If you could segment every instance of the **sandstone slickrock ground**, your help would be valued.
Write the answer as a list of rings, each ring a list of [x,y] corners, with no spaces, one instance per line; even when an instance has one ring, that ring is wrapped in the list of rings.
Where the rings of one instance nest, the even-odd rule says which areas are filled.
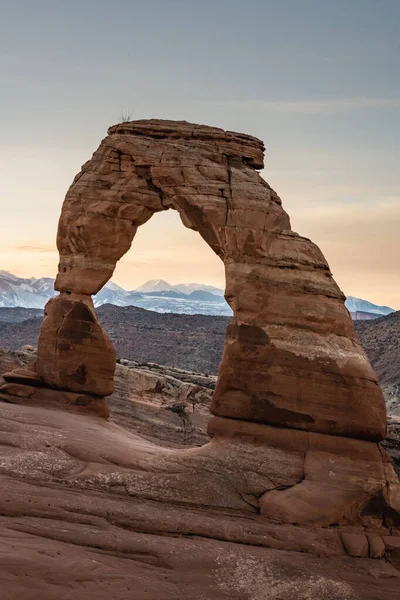
[[[106,399],[111,410],[110,420],[131,432],[142,436],[147,440],[159,445],[172,448],[185,448],[203,445],[209,441],[207,428],[210,417],[209,407],[216,380],[216,376],[206,376],[178,369],[174,369],[151,363],[142,364],[122,359],[116,365],[114,393]],[[36,358],[36,349],[31,346],[25,346],[16,353],[0,351],[0,384],[3,380],[1,374],[29,365]]]
[[[159,447],[177,448],[207,443],[206,425],[210,416],[207,410],[212,379],[153,365],[138,365],[128,360],[117,365],[115,393],[109,398],[112,419],[132,433],[110,430],[111,438],[104,444],[104,421],[90,418],[82,431],[82,421],[69,423],[66,413],[37,409],[15,414],[12,405],[1,411],[0,436],[1,448],[12,450],[2,454],[0,469],[3,475],[0,502],[2,513],[3,588],[8,590],[6,600],[19,600],[40,595],[45,599],[67,598],[70,593],[83,600],[99,597],[158,599],[181,598],[183,588],[187,598],[242,598],[256,600],[303,598],[382,598],[398,598],[399,575],[390,563],[372,561],[366,557],[387,555],[396,565],[396,539],[391,528],[382,528],[371,510],[364,515],[366,529],[349,526],[313,528],[267,521],[258,517],[256,499],[239,491],[244,483],[248,493],[248,478],[262,479],[261,471],[252,474],[260,450],[263,464],[263,445],[255,429],[244,472],[237,472],[237,448],[218,453],[218,469],[207,467],[203,457],[195,474],[191,473],[179,502],[157,503],[153,495],[173,494],[174,480],[185,475],[180,460],[166,483],[162,472],[148,486],[143,479],[143,467],[130,479],[127,464],[134,464],[135,448],[152,447],[143,437]],[[28,347],[13,355],[4,352],[0,357],[0,371],[25,365],[35,358],[34,349]],[[235,509],[191,506],[190,493],[196,496],[198,484],[210,490],[208,501],[218,502],[218,498],[233,502]],[[274,478],[277,487],[287,474],[281,472],[283,464],[277,447],[272,458],[276,466],[268,465],[268,479]],[[121,452],[122,470],[115,466],[120,438],[133,433],[142,436],[129,439],[133,446]],[[167,408],[176,406],[186,408],[187,422],[183,423],[179,415]],[[291,476],[296,480],[301,461],[297,459]],[[82,462],[89,446],[92,450],[85,469]],[[92,472],[87,485],[77,475]],[[287,443],[278,429],[281,446],[287,450]],[[98,472],[97,459],[106,470],[101,477]],[[145,469],[155,469],[149,454]],[[225,459],[230,465],[226,474],[222,468]],[[247,451],[242,447],[239,454],[241,462]],[[17,444],[23,452],[16,461]],[[143,499],[143,485],[150,500]],[[18,471],[10,474],[12,464]],[[312,501],[317,502],[314,490]]]
[[[33,587],[45,598],[68,583],[71,594],[89,597],[187,598],[191,599],[238,598],[247,600],[336,599],[400,598],[400,485],[388,456],[377,443],[385,437],[386,419],[384,399],[375,375],[358,342],[343,296],[333,279],[325,259],[313,242],[294,233],[278,196],[255,171],[263,167],[263,143],[250,136],[182,122],[150,120],[125,123],[112,127],[97,151],[75,179],[64,202],[58,230],[59,272],[55,286],[61,294],[47,304],[35,362],[5,374],[1,389],[0,442],[3,448],[0,471],[3,480],[0,494],[9,562],[1,575],[12,598],[27,598]],[[94,312],[91,298],[111,276],[117,261],[129,249],[137,228],[155,213],[170,208],[178,210],[184,225],[196,230],[226,264],[226,298],[235,313],[228,330],[217,382],[211,404],[210,443],[189,449],[163,448],[107,420],[108,408],[103,396],[112,393],[114,351]],[[33,566],[34,577],[25,583],[15,576],[21,564]],[[71,565],[71,544],[79,566],[93,561],[82,576]],[[145,394],[147,373],[136,384]],[[128,570],[133,574],[131,591]]]
[[[364,514],[365,526],[343,525],[331,527],[293,525],[262,518],[258,513],[256,497],[266,488],[281,489],[298,478],[299,460],[294,460],[291,473],[282,470],[282,451],[257,441],[234,443],[228,441],[216,448],[211,445],[186,451],[163,449],[98,418],[23,406],[3,405],[0,418],[1,462],[0,520],[2,567],[0,571],[0,584],[5,600],[22,600],[39,597],[48,600],[75,598],[83,599],[134,598],[139,600],[206,599],[282,600],[301,599],[358,600],[399,599],[399,537],[394,534],[393,525],[381,527],[374,514]],[[367,556],[381,557],[385,553],[386,559],[376,560]]]

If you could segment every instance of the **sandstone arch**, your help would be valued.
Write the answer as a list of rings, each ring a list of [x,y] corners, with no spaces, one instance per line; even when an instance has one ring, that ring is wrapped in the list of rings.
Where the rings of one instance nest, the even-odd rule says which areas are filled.
[[[60,259],[56,287],[61,295],[49,303],[39,342],[37,373],[45,384],[74,392],[104,395],[111,393],[114,356],[110,343],[97,322],[90,296],[98,292],[111,276],[117,262],[130,247],[137,229],[155,213],[170,208],[178,210],[184,225],[196,230],[225,263],[227,300],[235,313],[229,328],[212,409],[215,416],[266,423],[317,432],[376,440],[383,439],[385,432],[385,412],[383,398],[375,376],[358,342],[340,290],[333,279],[324,256],[311,241],[291,231],[290,222],[278,196],[257,172],[263,165],[264,144],[254,137],[182,122],[150,120],[125,123],[111,127],[98,149],[76,177],[64,201],[57,237]]]
[[[29,404],[19,413],[16,407],[6,409],[17,419],[33,420],[32,405],[40,407],[39,418],[61,432],[48,451],[47,434],[40,434],[34,445],[36,456],[44,457],[56,474],[61,467],[52,449],[80,460],[63,472],[69,485],[113,493],[114,485],[137,497],[185,506],[221,508],[257,515],[256,527],[268,521],[316,527],[335,525],[357,527],[341,539],[349,555],[381,557],[386,548],[398,547],[387,533],[390,528],[395,539],[400,511],[400,487],[389,458],[376,442],[384,437],[386,420],[383,397],[374,374],[356,338],[343,295],[333,279],[325,258],[311,241],[293,232],[278,196],[257,172],[263,165],[263,143],[246,135],[186,123],[154,120],[125,123],[112,127],[97,151],[75,179],[64,201],[58,232],[60,263],[55,288],[61,293],[47,304],[35,364],[28,370],[21,369],[5,374],[0,399],[11,404]],[[235,313],[228,331],[209,426],[212,443],[187,451],[172,451],[150,447],[121,429],[86,415],[108,416],[103,397],[112,392],[115,354],[111,343],[97,321],[91,298],[111,276],[117,260],[128,250],[137,228],[157,212],[169,208],[178,210],[185,225],[197,230],[224,262],[226,273],[226,296]],[[62,416],[54,409],[62,407],[87,414]],[[21,464],[30,469],[21,458],[8,472],[21,476]],[[293,538],[300,549],[303,532],[294,528]],[[11,444],[21,448],[25,457],[24,435]]]

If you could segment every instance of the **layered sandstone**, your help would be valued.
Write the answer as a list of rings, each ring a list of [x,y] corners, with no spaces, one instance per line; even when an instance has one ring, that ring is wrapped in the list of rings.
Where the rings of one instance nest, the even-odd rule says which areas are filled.
[[[295,597],[305,600],[379,599],[398,600],[400,558],[393,500],[396,488],[395,476],[375,444],[342,438],[339,446],[335,437],[242,422],[232,430],[232,419],[214,419],[211,425],[214,443],[186,452],[162,449],[205,444],[210,379],[175,370],[123,361],[116,368],[115,392],[110,397],[111,418],[126,430],[107,424],[101,419],[35,407],[4,405],[0,413],[1,485],[0,499],[3,565],[0,575],[0,588],[6,590],[7,600],[28,600],[32,591],[47,600],[62,599],[64,586],[83,600],[112,597],[119,600],[131,592],[146,600],[172,600],[183,595],[192,599],[289,600]],[[34,348],[23,348],[14,358],[2,355],[1,368],[23,367],[35,360]],[[187,558],[195,552],[196,568]]]
[[[127,573],[120,563],[121,555],[148,563],[151,574],[136,566],[134,581],[143,599],[187,597],[195,600],[217,598],[243,598],[247,600],[334,599],[398,598],[400,486],[387,454],[375,443],[385,437],[386,419],[383,396],[373,372],[357,340],[344,299],[319,248],[293,231],[278,196],[256,171],[263,167],[263,143],[253,137],[188,123],[151,120],[115,125],[74,181],[64,201],[57,237],[60,259],[56,288],[61,294],[47,305],[36,360],[26,368],[9,373],[0,394],[3,403],[0,442],[4,448],[0,469],[3,480],[4,515],[14,519],[22,539],[10,534],[10,545],[29,557],[29,536],[33,532],[56,541],[50,553],[57,553],[61,543],[95,547],[119,560],[99,566],[101,572]],[[211,409],[210,443],[188,450],[162,448],[107,421],[103,397],[112,393],[115,356],[109,340],[97,321],[90,296],[98,291],[111,276],[117,262],[129,248],[138,227],[158,211],[177,209],[185,226],[196,230],[225,263],[226,297],[233,310]],[[96,597],[130,597],[120,585],[107,589],[97,584]],[[157,579],[163,571],[173,572],[168,589]],[[212,541],[189,545],[187,536],[208,538]],[[366,561],[350,567],[346,555]],[[272,555],[270,549],[291,552],[291,557]],[[26,495],[38,498],[30,510]],[[308,554],[304,561],[292,555],[301,552]],[[195,564],[189,561],[189,552],[196,552]],[[86,551],[79,555],[84,563],[88,557]],[[392,564],[372,560],[384,557]],[[242,547],[257,544],[257,550]],[[189,567],[188,580],[181,581]]]
[[[253,137],[189,123],[151,120],[125,123],[109,128],[109,134],[75,179],[64,201],[57,238],[60,260],[56,289],[62,293],[46,307],[47,316],[41,332],[36,370],[45,384],[67,390],[107,395],[112,391],[112,351],[95,320],[84,327],[98,331],[97,337],[77,342],[70,338],[75,315],[61,333],[56,327],[59,317],[74,296],[77,323],[80,310],[95,319],[93,310],[83,308],[110,278],[117,262],[129,249],[137,229],[155,213],[170,208],[177,209],[185,226],[195,229],[226,264],[226,297],[235,314],[229,327],[212,409],[216,416],[248,420],[323,433],[378,440],[385,437],[385,411],[383,398],[374,373],[358,343],[342,293],[334,281],[324,256],[312,242],[291,231],[289,219],[278,196],[255,170],[263,167],[263,143]],[[99,368],[92,370],[91,356]]]
[[[385,467],[374,443],[344,439],[340,449],[334,437],[311,433],[308,445],[306,432],[248,423],[241,435],[223,437],[228,419],[222,420],[212,442],[200,448],[178,450],[161,447],[102,419],[91,416],[9,403],[3,404],[0,414],[1,459],[0,464],[0,555],[2,559],[0,587],[7,600],[29,600],[35,596],[48,600],[66,600],[71,595],[82,600],[107,599],[175,600],[180,597],[192,600],[367,600],[398,600],[400,579],[400,543],[394,506],[396,480],[388,471],[390,482],[382,488]],[[371,503],[371,492],[384,491]]]
[[[109,395],[113,390],[113,379],[116,356],[114,348],[108,337],[98,322],[92,301],[90,296],[80,296],[68,294],[56,296],[47,303],[38,344],[38,352],[35,368],[38,374],[46,384],[55,388],[98,395]]]
[[[129,431],[139,435],[157,445],[174,448],[188,448],[208,443],[207,427],[210,416],[209,409],[212,395],[215,385],[216,377],[197,374],[180,369],[170,368],[152,363],[141,364],[125,359],[119,359],[116,366],[113,394],[106,399],[110,410],[109,419]],[[3,386],[3,391],[14,385],[14,392],[18,389],[23,391],[23,395],[19,399],[14,397],[13,403],[34,404],[34,398],[29,396],[32,389],[36,389],[41,400],[38,404],[43,407],[44,403],[44,389],[33,388],[37,381],[28,380],[27,375],[33,372],[30,366],[36,359],[36,347],[25,346],[16,353],[0,351],[0,382],[7,381],[8,386]],[[90,409],[97,409],[97,417],[101,399],[97,398],[97,406],[92,401],[88,407],[83,404],[84,396],[70,392],[64,392],[66,398],[81,397],[80,404],[71,405],[58,403],[58,407],[71,412],[88,413]],[[46,390],[47,394],[54,398],[54,390]],[[24,376],[25,385],[19,383]]]

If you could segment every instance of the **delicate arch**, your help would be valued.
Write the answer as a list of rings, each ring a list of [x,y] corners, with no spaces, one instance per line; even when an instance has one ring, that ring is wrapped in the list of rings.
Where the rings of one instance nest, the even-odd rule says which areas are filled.
[[[344,305],[344,296],[334,281],[324,256],[312,242],[291,231],[290,222],[278,196],[256,171],[263,167],[263,142],[250,136],[182,122],[152,120],[125,123],[111,127],[106,138],[75,179],[65,199],[59,224],[57,242],[60,255],[59,271],[55,287],[61,294],[48,304],[40,337],[36,370],[45,384],[67,390],[102,395],[111,393],[115,355],[110,342],[97,321],[91,299],[111,277],[117,262],[129,249],[137,229],[155,213],[170,208],[178,210],[184,225],[197,231],[224,262],[226,275],[226,298],[235,313],[229,327],[216,390],[211,409],[215,416],[229,418],[229,428],[240,428],[240,419],[318,432],[379,440],[385,435],[385,412],[383,398],[374,374],[357,340],[349,314]]]

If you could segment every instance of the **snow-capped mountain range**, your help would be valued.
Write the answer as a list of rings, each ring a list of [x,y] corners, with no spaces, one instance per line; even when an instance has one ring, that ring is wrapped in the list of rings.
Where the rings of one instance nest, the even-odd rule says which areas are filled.
[[[395,310],[390,307],[386,306],[379,306],[372,303],[368,301],[353,297],[348,297],[346,301],[346,306],[351,313],[361,312],[373,314],[380,316],[389,314]]]
[[[187,283],[172,285],[165,281],[160,279],[148,281],[135,290],[127,291],[112,281],[108,282],[94,298],[95,307],[108,303],[120,306],[127,306],[131,305],[159,312],[171,312],[189,314],[232,315],[232,313],[223,296],[223,290],[213,286],[194,283]],[[43,308],[47,301],[55,295],[53,278],[20,278],[5,271],[0,271],[0,307]]]
[[[206,291],[219,296],[223,296],[225,292],[221,289],[210,285],[194,283],[185,283],[173,285],[169,284],[167,281],[160,279],[154,279],[148,281],[137,288],[134,291],[144,293],[148,292],[171,291],[173,290],[182,293],[189,294],[197,290]]]
[[[45,277],[38,279],[33,278],[27,279],[20,278],[6,271],[0,271],[0,307],[13,307],[36,308],[42,308],[47,301],[55,294],[54,289],[54,279]]]
[[[148,281],[134,290],[128,291],[111,281],[94,297],[95,307],[107,303],[119,306],[127,306],[131,305],[159,312],[192,314],[225,315],[229,316],[233,313],[224,298],[222,289],[209,285],[194,283],[184,283],[173,285],[161,279]],[[43,308],[46,302],[57,293],[54,290],[54,279],[46,277],[24,279],[4,271],[0,271],[0,307]],[[374,318],[394,312],[392,308],[385,306],[378,306],[368,301],[352,297],[347,297],[346,306],[355,318]]]

